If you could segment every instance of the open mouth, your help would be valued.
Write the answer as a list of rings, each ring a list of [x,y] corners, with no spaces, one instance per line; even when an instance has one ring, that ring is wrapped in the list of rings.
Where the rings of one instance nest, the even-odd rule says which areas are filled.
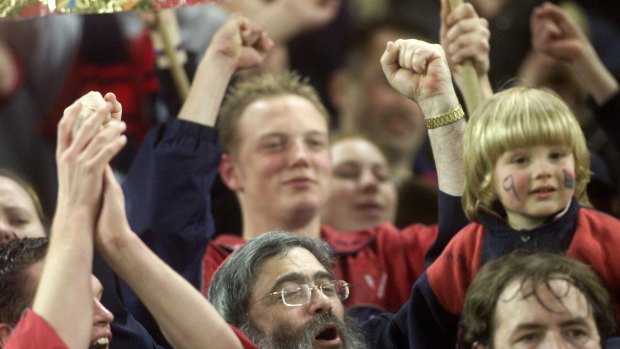
[[[556,190],[552,187],[540,187],[542,188],[538,188],[532,191],[533,194],[542,194],[554,192]]]
[[[95,349],[101,349],[108,348],[110,342],[109,338],[105,337],[100,337],[91,343],[90,348]]]
[[[324,327],[318,334],[315,338],[315,343],[325,345],[335,345],[340,344],[341,340],[337,326],[335,324],[331,324]]]

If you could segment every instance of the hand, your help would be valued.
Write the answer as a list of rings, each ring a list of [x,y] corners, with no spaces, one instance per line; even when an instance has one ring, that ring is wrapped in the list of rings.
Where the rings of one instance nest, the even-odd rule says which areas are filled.
[[[427,43],[423,41],[413,39],[405,40],[400,39],[395,42],[388,42],[386,49],[381,58],[382,69],[390,85],[404,95],[417,102],[427,118],[436,116],[452,109],[459,104],[452,83],[451,76],[445,54],[440,45]]]
[[[559,61],[567,63],[573,63],[578,59],[586,55],[595,55],[595,52],[586,36],[572,19],[559,7],[550,3],[546,3],[534,9],[530,18],[530,22],[532,34],[532,45],[535,50],[542,52]]]
[[[132,234],[131,229],[126,216],[124,194],[113,173],[110,167],[107,166],[104,174],[103,187],[103,204],[99,215],[95,237],[95,243],[99,251],[105,256],[107,251],[114,251],[124,236],[127,237],[127,234]]]
[[[469,60],[473,63],[479,77],[487,76],[490,65],[489,60],[489,55],[490,47],[489,43],[490,33],[487,20],[479,17],[474,8],[470,3],[465,3],[451,11],[447,0],[441,0],[441,13],[440,42],[445,51],[452,70],[456,73],[459,72],[453,68]]]
[[[90,210],[98,209],[101,197],[101,191],[103,180],[103,171],[110,161],[122,148],[126,142],[126,138],[122,133],[126,127],[124,123],[115,120],[109,121],[113,110],[119,111],[115,98],[111,98],[106,103],[97,109],[91,116],[86,119],[77,133],[73,137],[72,132],[73,124],[81,108],[81,102],[76,102],[65,110],[58,127],[56,158],[58,169],[59,190],[58,195],[58,206],[71,210],[79,208],[86,208]]]
[[[253,67],[261,63],[273,45],[273,41],[268,37],[264,30],[253,24],[246,18],[239,15],[233,15],[215,34],[207,51],[206,55],[216,62],[223,60],[234,70]]]

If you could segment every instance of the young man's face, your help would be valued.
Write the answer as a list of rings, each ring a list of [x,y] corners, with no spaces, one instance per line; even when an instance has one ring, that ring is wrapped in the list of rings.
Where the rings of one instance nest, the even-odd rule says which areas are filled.
[[[390,222],[394,220],[396,205],[396,188],[391,179],[389,166],[385,158],[376,146],[366,140],[358,138],[341,140],[331,146],[331,154],[333,169],[333,176],[329,199],[323,213],[323,223],[345,232],[355,231],[372,227],[385,222]]]
[[[0,245],[5,241],[17,237],[22,238],[27,237],[32,238],[45,237],[45,232],[36,210],[35,206],[27,192],[15,181],[6,177],[0,176]]]
[[[249,300],[250,336],[259,347],[292,348],[355,348],[359,345],[361,340],[356,326],[352,325],[353,320],[345,317],[343,305],[339,299],[328,297],[318,289],[311,290],[310,303],[298,306],[288,306],[284,304],[280,294],[266,296],[271,293],[280,291],[285,287],[296,284],[306,284],[313,286],[327,283],[333,280],[332,276],[314,256],[310,251],[300,247],[296,247],[283,254],[278,255],[266,261],[260,268],[259,276],[254,285],[252,295]]]
[[[302,97],[294,95],[285,95],[258,100],[252,103],[245,109],[239,121],[238,130],[238,148],[232,158],[235,187],[231,188],[239,193],[243,212],[249,211],[267,217],[281,216],[285,219],[298,215],[317,216],[327,197],[331,171],[331,167],[328,150],[328,126],[325,118],[312,103]]]
[[[531,229],[541,224],[552,215],[563,210],[574,195],[576,182],[574,158],[570,148],[563,146],[555,146],[539,145],[507,151],[497,159],[493,175],[493,187],[507,213],[510,226],[516,229]]]
[[[494,323],[493,348],[498,349],[571,348],[589,349],[594,348],[601,348],[599,334],[588,302],[584,296],[576,287],[565,280],[559,278],[550,281],[547,285],[539,285],[537,290],[538,298],[531,293],[531,286],[526,284],[522,287],[521,281],[514,281],[503,291],[497,302]]]

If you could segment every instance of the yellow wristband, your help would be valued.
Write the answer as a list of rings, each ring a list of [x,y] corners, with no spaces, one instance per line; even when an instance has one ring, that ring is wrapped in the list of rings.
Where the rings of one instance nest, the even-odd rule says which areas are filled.
[[[448,125],[454,123],[463,118],[464,118],[465,114],[463,108],[459,105],[458,107],[450,111],[435,117],[425,119],[425,122],[428,129],[432,129]]]

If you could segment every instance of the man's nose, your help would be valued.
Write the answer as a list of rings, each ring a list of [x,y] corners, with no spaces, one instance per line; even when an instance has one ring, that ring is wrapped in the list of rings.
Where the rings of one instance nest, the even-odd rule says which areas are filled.
[[[299,164],[308,164],[309,150],[303,140],[296,140],[292,142],[290,151],[290,155],[292,163],[296,165]]]
[[[540,347],[542,349],[565,349],[572,348],[575,346],[573,346],[566,342],[566,341],[560,333],[552,332],[547,335],[544,342]]]
[[[311,290],[310,311],[313,314],[318,314],[331,313],[333,305],[333,300],[324,294],[319,288],[314,288],[316,289]]]
[[[359,182],[361,187],[364,191],[375,190],[378,188],[379,182],[378,178],[374,175],[370,169],[367,169],[361,172]]]

